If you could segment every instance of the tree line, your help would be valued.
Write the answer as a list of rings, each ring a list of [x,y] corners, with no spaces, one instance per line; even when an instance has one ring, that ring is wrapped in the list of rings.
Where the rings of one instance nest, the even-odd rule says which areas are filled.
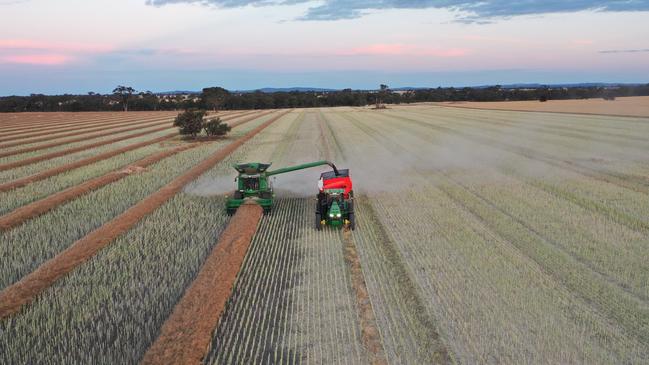
[[[0,112],[101,111],[145,111],[201,109],[209,110],[224,109],[253,109],[356,106],[409,103],[422,102],[464,101],[550,100],[604,98],[609,100],[625,96],[649,96],[649,84],[644,85],[624,85],[613,87],[545,87],[507,88],[499,86],[486,87],[442,88],[419,89],[404,91],[394,91],[389,89],[387,85],[382,85],[380,90],[374,91],[346,89],[338,91],[300,91],[267,93],[262,91],[248,92],[232,92],[219,87],[204,88],[201,93],[192,93],[173,95],[155,94],[149,91],[139,92],[128,86],[119,86],[110,94],[89,93],[84,95],[50,95],[34,94],[27,96],[14,96],[0,97]]]

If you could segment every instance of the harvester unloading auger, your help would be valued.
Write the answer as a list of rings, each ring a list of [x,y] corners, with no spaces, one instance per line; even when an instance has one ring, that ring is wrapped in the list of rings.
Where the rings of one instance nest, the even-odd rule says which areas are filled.
[[[272,185],[269,177],[298,170],[325,165],[331,166],[332,171],[322,173],[318,182],[319,189],[315,210],[315,229],[321,229],[324,225],[339,226],[348,226],[353,230],[355,226],[354,206],[352,184],[348,169],[338,170],[334,164],[328,161],[319,161],[270,171],[267,171],[271,164],[257,163],[248,163],[233,165],[239,174],[235,180],[237,187],[233,195],[227,202],[227,213],[232,214],[244,203],[251,202],[262,206],[265,212],[269,212],[272,208],[274,196]]]

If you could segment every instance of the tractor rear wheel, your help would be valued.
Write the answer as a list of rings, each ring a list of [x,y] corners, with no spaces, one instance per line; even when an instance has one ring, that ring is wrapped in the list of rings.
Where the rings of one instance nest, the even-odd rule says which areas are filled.
[[[349,213],[348,218],[350,219],[348,219],[350,223],[349,222],[349,226],[351,230],[355,230],[355,215],[352,211],[352,213]]]
[[[315,215],[315,227],[317,230],[321,230],[322,226],[321,228],[321,214],[318,212],[316,212]]]

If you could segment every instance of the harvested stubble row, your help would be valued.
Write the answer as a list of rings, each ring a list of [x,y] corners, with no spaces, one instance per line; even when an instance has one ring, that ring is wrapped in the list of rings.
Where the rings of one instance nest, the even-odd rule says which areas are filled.
[[[28,184],[48,178],[73,169],[89,165],[93,163],[143,147],[170,139],[178,135],[178,134],[174,132],[161,137],[146,141],[132,144],[121,148],[84,159],[57,167],[32,175],[6,183],[0,185],[0,192],[4,192],[25,186]]]
[[[240,115],[235,116],[238,120],[234,120],[231,122],[226,123],[231,127],[233,128],[240,125],[256,119],[270,114],[274,112],[273,111],[259,112],[256,111],[248,113],[243,113]],[[245,116],[247,117],[244,119],[240,119],[240,121],[238,118],[242,117]],[[229,119],[227,120],[223,120],[225,121],[229,121]],[[252,114],[252,116],[248,115]]]
[[[203,265],[198,275],[163,326],[160,335],[144,356],[141,364],[202,364],[212,339],[212,334],[215,329],[231,293],[234,284],[264,210],[257,204],[246,204],[239,208],[220,237],[212,252]]]
[[[108,123],[104,123],[100,125],[92,124],[85,126],[75,126],[64,128],[59,127],[41,128],[32,128],[28,131],[9,133],[0,135],[0,142],[13,142],[0,145],[0,148],[7,148],[22,144],[30,144],[45,141],[73,136],[80,134],[85,134],[100,131],[108,130],[136,125],[145,125],[159,121],[172,121],[171,117],[150,117],[152,118],[129,120],[118,120]]]
[[[342,232],[344,246],[344,253],[345,260],[350,270],[352,287],[355,293],[356,304],[359,316],[362,340],[368,355],[369,362],[373,365],[379,365],[388,364],[386,359],[380,332],[376,323],[376,319],[368,291],[356,246],[350,230],[346,229]]]
[[[8,170],[0,171],[0,183],[6,183],[40,173],[59,166],[88,158],[133,144],[147,141],[169,135],[173,131],[167,130],[163,130],[153,133],[144,135],[131,139],[127,139],[110,144],[84,150],[45,160]],[[81,146],[89,142],[79,142],[72,144],[53,148],[46,150],[33,152],[22,155],[9,157],[2,159],[2,163],[11,163],[25,159],[65,150]],[[94,141],[97,142],[114,138],[117,136],[108,136]],[[139,131],[129,132],[127,134],[139,133]],[[170,141],[165,144],[169,145],[173,143]]]
[[[32,130],[39,127],[48,128],[53,127],[72,126],[94,124],[100,125],[104,123],[110,123],[117,120],[127,121],[128,120],[134,120],[146,118],[163,116],[172,117],[178,113],[162,112],[155,112],[149,113],[135,112],[126,114],[119,112],[121,113],[103,113],[103,115],[96,116],[83,114],[84,116],[77,119],[71,118],[65,118],[55,119],[50,116],[45,121],[34,121],[23,123],[17,123],[12,126],[4,125],[0,128],[0,133],[11,132],[17,130]]]
[[[143,123],[158,120],[172,120],[173,117],[161,114],[162,115],[133,118],[112,118],[100,123],[94,122],[86,122],[81,125],[73,124],[63,124],[55,126],[40,126],[24,127],[20,129],[8,130],[0,132],[0,138],[3,142],[7,142],[30,139],[49,135],[45,133],[51,133],[55,138],[55,135],[80,131],[89,131],[106,129],[112,127],[134,125],[139,122]],[[31,143],[28,140],[23,143]]]
[[[453,355],[447,350],[439,332],[439,325],[431,315],[427,313],[426,304],[427,298],[421,294],[419,286],[413,281],[395,242],[388,238],[389,227],[382,225],[367,198],[360,194],[374,186],[365,181],[368,177],[361,175],[359,187],[356,191],[355,207],[359,228],[353,232],[353,241],[363,264],[363,271],[376,320],[381,336],[387,359],[391,363],[427,363],[434,364],[453,363]],[[347,120],[343,121],[333,117],[339,113],[325,113],[333,137],[338,141],[347,162],[353,166],[372,166],[374,161],[378,158],[393,166],[403,169],[403,163],[394,161],[382,151],[383,147],[375,142],[369,135],[360,134],[351,127],[355,125]],[[385,186],[398,186],[399,181],[392,181],[398,174],[386,176],[380,173],[372,173],[372,179],[380,179]],[[395,156],[402,155],[395,152]]]
[[[351,286],[354,291],[360,324],[362,339],[365,348],[369,358],[369,362],[374,365],[387,364],[380,332],[379,331],[369,295],[365,279],[357,249],[350,230],[344,227],[342,234],[342,238],[345,261],[350,271]],[[321,145],[325,146],[324,149],[324,157],[331,162],[333,155],[329,146],[333,144],[329,141],[331,134],[327,133],[328,129],[327,121],[319,111],[316,116],[319,125]],[[342,151],[338,147],[337,152],[342,155]]]
[[[66,202],[104,186],[119,180],[129,175],[156,163],[161,160],[178,153],[182,152],[200,145],[200,143],[190,143],[165,151],[156,153],[141,160],[131,164],[126,168],[122,168],[78,185],[29,204],[17,209],[10,213],[0,217],[0,230],[7,230],[17,226],[27,220],[42,214]],[[233,127],[234,127],[258,118],[269,113],[269,112],[257,116],[229,123]],[[49,173],[53,172],[51,169]]]
[[[146,351],[156,339],[161,327],[196,276],[230,218],[226,214],[223,208],[225,201],[223,196],[206,195],[202,189],[208,181],[213,181],[215,171],[230,176],[233,171],[231,163],[248,160],[247,154],[278,145],[287,139],[286,130],[293,122],[298,113],[292,113],[274,123],[189,185],[181,192],[85,263],[47,289],[19,315],[0,322],[0,331],[7,336],[0,336],[0,363],[19,364],[25,363],[114,364],[134,364],[139,362]],[[233,130],[232,135],[241,135],[267,120],[267,117]],[[46,320],[55,313],[59,318],[70,318],[66,322]],[[29,333],[41,333],[37,338],[30,338]],[[31,348],[29,352],[15,351],[27,347]],[[228,187],[232,180],[228,177]]]
[[[581,128],[572,128],[566,131],[567,126],[550,123],[527,123],[507,118],[493,118],[468,115],[460,117],[447,115],[441,112],[439,116],[440,121],[447,121],[449,127],[461,126],[468,130],[476,129],[476,123],[479,123],[479,130],[487,135],[502,136],[503,128],[507,129],[507,134],[513,137],[509,141],[525,141],[526,150],[533,148],[546,152],[538,156],[547,156],[547,144],[556,146],[551,153],[560,156],[582,156],[580,165],[588,161],[592,154],[593,147],[612,146],[620,147],[607,153],[608,158],[614,157],[631,161],[637,160],[649,146],[647,138],[642,136],[640,126],[634,130],[615,134],[606,133],[600,130],[592,130]],[[422,121],[423,114],[409,112],[400,114],[403,116],[410,115],[413,121]],[[538,119],[531,118],[534,122]],[[632,152],[635,148],[636,152]]]
[[[62,133],[72,131],[106,126],[123,123],[128,123],[140,120],[144,120],[153,118],[152,116],[150,117],[130,118],[126,119],[114,118],[110,118],[103,121],[88,121],[77,123],[67,123],[41,126],[40,125],[0,130],[0,138],[4,139],[15,136],[21,137],[26,136],[32,136],[35,134],[40,134],[47,131],[51,131],[55,133]]]
[[[277,198],[273,213],[263,217],[237,282],[235,290],[215,334],[206,364],[270,363],[329,363],[364,364],[367,360],[360,333],[359,322],[348,270],[345,265],[339,231],[335,229],[313,230],[313,199]],[[323,159],[319,127],[313,112],[305,112],[291,125],[287,136],[274,143],[264,143],[244,157],[243,161],[272,161],[279,166],[288,166],[301,162]],[[295,181],[296,175],[285,175],[286,181]],[[313,185],[313,171],[309,171],[309,180]],[[277,186],[287,186],[280,181]],[[283,196],[278,187],[277,194]]]
[[[117,114],[112,115],[106,112],[104,116],[99,116],[91,114],[83,117],[74,118],[56,117],[51,115],[42,120],[31,119],[27,120],[8,122],[1,125],[0,131],[3,131],[17,129],[27,129],[35,125],[39,126],[58,125],[64,124],[85,123],[92,121],[99,122],[104,122],[120,118]]]
[[[43,144],[0,153],[0,158],[37,151],[50,148],[93,139],[100,138],[117,134],[149,128],[164,125],[171,126],[170,120],[165,120],[161,122],[158,121],[150,123],[138,124],[138,126],[121,129],[111,130],[115,128],[108,128],[100,133],[86,135],[86,132],[80,132],[70,133],[64,136],[66,137],[75,136],[82,136],[75,138],[67,139],[60,141]],[[52,140],[53,139],[58,139],[58,136],[54,136],[50,138],[42,138],[32,141],[25,141],[5,144],[0,146],[0,148],[6,148]]]
[[[649,173],[642,165],[642,157],[644,153],[632,145],[627,145],[626,152],[620,156],[635,156],[639,161],[630,165],[631,173],[619,172],[607,166],[586,163],[584,158],[579,157],[565,158],[569,156],[579,156],[579,152],[572,149],[563,150],[557,147],[557,140],[549,140],[544,144],[536,144],[531,138],[503,140],[501,135],[489,132],[484,128],[479,129],[458,127],[459,120],[441,126],[421,118],[417,119],[401,117],[386,119],[399,123],[405,123],[403,131],[411,131],[418,128],[429,129],[438,135],[446,135],[451,138],[458,138],[466,143],[475,143],[486,151],[488,156],[511,156],[517,160],[522,159],[534,169],[549,169],[557,179],[561,179],[563,183],[548,189],[546,181],[539,184],[554,193],[561,192],[562,198],[571,197],[572,202],[605,213],[610,218],[635,229],[649,232],[649,217],[647,207],[649,207],[649,191],[644,174]],[[624,146],[612,147],[606,143],[596,147],[587,141],[584,150],[604,150],[607,157],[614,154]],[[583,183],[574,184],[577,179],[596,189],[585,194]],[[619,194],[615,199],[611,199],[609,194]],[[572,142],[578,149],[582,143]],[[551,149],[546,148],[548,144],[553,145]],[[599,204],[604,200],[608,204]]]
[[[340,232],[333,229],[318,231],[313,228],[313,200],[308,198],[278,198],[274,213],[263,217],[236,285],[235,291],[214,335],[212,347],[206,363],[215,365],[228,364],[299,364],[303,363],[344,364],[368,364],[368,358],[362,342],[358,316],[340,241]]]
[[[37,295],[57,280],[91,257],[146,216],[159,207],[181,190],[184,186],[212,167],[262,130],[287,113],[281,112],[248,133],[244,136],[231,143],[151,195],[109,222],[74,243],[70,247],[42,265],[36,270],[19,281],[0,292],[0,318],[4,318],[20,310],[22,306],[30,302]]]
[[[513,127],[514,132],[525,130],[528,131],[539,132],[540,136],[545,135],[564,137],[583,141],[585,139],[592,141],[610,142],[620,138],[625,141],[645,141],[649,140],[648,136],[641,134],[637,134],[641,128],[628,129],[611,127],[611,124],[598,126],[575,124],[568,124],[559,120],[558,122],[545,116],[531,115],[524,119],[513,119],[509,116],[505,115],[501,116],[493,116],[475,113],[456,113],[454,120],[458,120],[464,124],[469,121],[473,123],[478,122],[485,122],[481,127],[486,127],[487,125],[501,127]],[[410,113],[421,115],[426,115],[425,113],[414,111]],[[440,112],[440,116],[446,113]]]
[[[47,160],[96,147],[107,145],[117,142],[138,137],[172,128],[174,126],[164,126],[137,133],[101,141],[63,150],[29,158],[0,165],[0,171],[4,171],[38,162]]]
[[[9,191],[0,192],[0,199],[4,204],[0,205],[0,215],[4,215],[16,209],[64,190],[111,172],[128,167],[129,165],[154,154],[168,150],[184,144],[173,139],[148,145],[129,152],[117,155],[101,161],[96,162],[86,166],[66,171],[43,180],[37,181]],[[224,141],[216,141],[212,143],[203,143],[201,149],[217,148]],[[159,162],[139,174],[129,175],[136,177],[157,170]],[[48,162],[29,166],[34,167],[42,164],[47,166]],[[186,153],[196,154],[195,150],[190,150]],[[121,149],[126,144],[115,147]],[[147,140],[141,137],[140,141]],[[166,159],[162,161],[172,161]]]
[[[420,166],[435,166],[434,162],[426,163],[421,156],[453,156],[446,150],[451,148],[438,134],[426,129],[400,126],[396,119],[391,123],[377,124],[355,117],[355,125],[377,140],[373,144],[387,148],[391,155],[404,156],[407,150],[419,168],[409,175],[420,191],[399,196],[384,194],[381,200],[374,202],[388,226],[395,227],[390,233],[399,232],[394,242],[410,246],[403,253],[411,252],[406,263],[426,271],[445,272],[444,279],[431,283],[424,277],[415,276],[428,295],[445,314],[439,318],[453,339],[449,343],[466,362],[485,362],[495,348],[516,362],[537,358],[546,360],[552,356],[553,362],[592,362],[606,358],[606,362],[636,362],[646,354],[646,346],[640,345],[646,335],[641,331],[646,314],[629,304],[628,294],[601,281],[600,274],[594,272],[559,246],[574,244],[568,233],[577,227],[583,235],[603,224],[611,227],[611,223],[601,219],[597,225],[576,222],[577,216],[602,218],[550,198],[541,198],[545,204],[533,204],[526,219],[520,208],[534,201],[539,194],[529,191],[513,197],[512,192],[519,190],[501,178],[494,179],[483,171],[473,178],[459,170],[457,178],[442,170],[426,173]],[[538,216],[548,210],[556,212],[551,204],[563,204],[567,212],[561,228],[548,217],[538,220]],[[472,168],[484,158],[493,158],[494,153],[483,147],[473,145],[475,157],[465,156]],[[439,237],[428,237],[418,233],[418,229],[432,223],[439,226]],[[504,185],[499,193],[483,196],[469,190],[487,188],[494,184]],[[469,300],[457,295],[457,287],[466,287],[475,297]],[[516,275],[516,280],[507,280],[509,272],[517,272],[530,269],[529,273]],[[423,260],[433,244],[437,246],[436,254]],[[446,323],[453,320],[469,324],[469,328]],[[624,254],[619,241],[613,238],[618,254]],[[558,230],[563,238],[551,238],[553,230]],[[491,337],[492,333],[508,333],[507,337]],[[413,200],[407,209],[398,202]],[[600,251],[603,247],[591,247],[590,254]],[[459,278],[454,272],[458,266],[463,268]],[[431,141],[442,144],[441,148],[431,146]],[[553,328],[546,328],[545,323],[553,323]],[[503,202],[510,202],[510,206],[502,208]],[[474,267],[479,271],[473,273],[467,269]],[[472,323],[475,315],[483,318]],[[424,196],[429,196],[428,201],[419,201]],[[583,338],[582,333],[594,333]],[[466,342],[465,336],[475,338]]]
[[[6,215],[0,216],[0,230],[7,230],[17,226],[27,220],[43,214],[52,209],[66,202],[104,186],[119,180],[129,175],[147,167],[163,159],[186,150],[199,146],[198,142],[181,146],[154,154],[134,163],[123,169],[120,169],[88,181],[19,208]]]
[[[122,148],[107,152],[91,157],[67,164],[44,171],[0,185],[0,192],[3,192],[22,187],[30,183],[42,180],[47,178],[70,170],[88,165],[130,151],[146,146],[171,139],[179,134],[175,132],[164,136],[147,141],[141,142],[126,146]],[[253,112],[251,113],[245,113],[222,120],[228,123],[233,128],[237,126],[268,114],[271,112],[261,113]],[[240,120],[237,119],[250,114],[255,114],[255,116]]]
[[[6,125],[4,128],[0,127],[0,137],[7,134],[22,133],[71,127],[78,128],[89,128],[95,126],[100,126],[110,124],[117,122],[131,122],[145,119],[158,118],[174,118],[179,112],[150,112],[146,113],[138,112],[134,112],[126,114],[121,113],[103,113],[106,115],[95,117],[87,116],[78,120],[66,118],[55,121],[50,120],[25,124],[21,123],[16,126],[9,128]],[[236,111],[227,111],[208,115],[211,117],[221,117],[241,114],[244,112]]]

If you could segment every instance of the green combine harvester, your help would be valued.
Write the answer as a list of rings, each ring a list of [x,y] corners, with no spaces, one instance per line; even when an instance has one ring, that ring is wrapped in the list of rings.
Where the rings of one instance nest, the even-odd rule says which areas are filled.
[[[231,197],[227,201],[226,207],[228,214],[234,214],[239,206],[250,201],[259,205],[268,213],[273,205],[274,195],[272,185],[269,177],[276,175],[325,165],[329,165],[333,170],[321,174],[318,184],[319,190],[317,198],[315,217],[315,227],[318,229],[327,224],[334,226],[348,226],[355,230],[352,183],[349,174],[349,170],[338,170],[333,163],[324,160],[275,170],[267,171],[271,164],[257,163],[246,163],[233,165],[239,174],[235,180],[236,184],[236,189]]]

